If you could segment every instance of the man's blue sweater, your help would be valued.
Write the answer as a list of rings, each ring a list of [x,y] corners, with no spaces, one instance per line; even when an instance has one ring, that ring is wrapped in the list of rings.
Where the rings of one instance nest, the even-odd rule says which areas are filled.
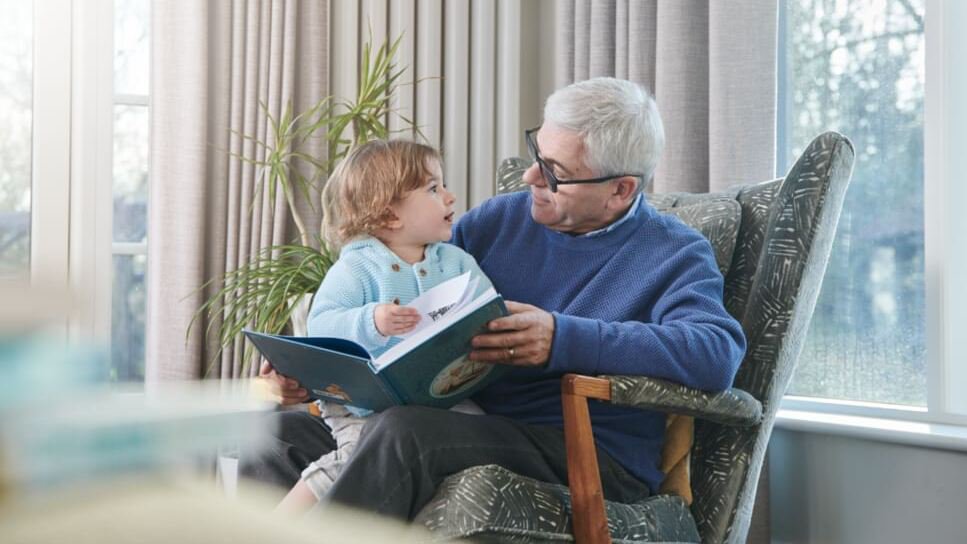
[[[504,299],[534,305],[552,313],[555,319],[554,337],[548,365],[538,368],[516,367],[501,380],[482,391],[474,398],[486,412],[534,424],[563,427],[559,377],[568,372],[587,374],[648,375],[711,391],[729,388],[747,346],[740,325],[723,309],[723,279],[716,265],[711,245],[703,236],[674,217],[660,213],[644,202],[628,220],[601,236],[581,237],[557,232],[534,222],[530,214],[531,198],[528,191],[495,197],[464,215],[455,227],[453,242],[472,255]],[[592,402],[590,408],[596,443],[655,492],[663,478],[658,466],[665,427],[664,414]]]

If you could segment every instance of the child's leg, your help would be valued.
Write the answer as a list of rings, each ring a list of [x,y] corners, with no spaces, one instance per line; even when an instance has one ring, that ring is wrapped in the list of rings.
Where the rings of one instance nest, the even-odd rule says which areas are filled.
[[[322,416],[329,427],[338,447],[312,463],[303,471],[301,478],[318,501],[326,494],[339,475],[342,469],[354,451],[366,418],[354,416],[341,405],[330,403],[322,403]]]

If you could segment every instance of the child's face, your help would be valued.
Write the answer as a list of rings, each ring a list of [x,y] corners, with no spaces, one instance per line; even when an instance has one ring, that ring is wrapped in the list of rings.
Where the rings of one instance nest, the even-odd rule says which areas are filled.
[[[423,187],[408,192],[402,200],[392,206],[401,226],[397,232],[402,242],[413,244],[426,244],[450,240],[454,213],[451,209],[456,197],[447,190],[443,183],[441,167],[439,161],[431,160],[428,165],[430,175]]]

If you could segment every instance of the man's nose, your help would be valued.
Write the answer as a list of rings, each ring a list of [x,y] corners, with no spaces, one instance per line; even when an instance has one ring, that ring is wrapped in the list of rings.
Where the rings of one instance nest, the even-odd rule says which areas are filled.
[[[535,160],[524,172],[521,179],[527,184],[539,187],[546,186],[546,181],[543,176],[542,172],[538,163]]]

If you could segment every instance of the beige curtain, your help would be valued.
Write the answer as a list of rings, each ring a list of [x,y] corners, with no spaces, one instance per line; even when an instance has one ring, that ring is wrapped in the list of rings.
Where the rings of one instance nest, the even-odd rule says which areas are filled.
[[[644,85],[654,93],[665,124],[667,145],[655,177],[654,192],[686,191],[695,192],[717,191],[732,185],[764,180],[774,176],[775,136],[777,2],[773,0],[708,1],[704,0],[563,0],[559,3],[556,76],[558,86],[597,76],[618,76]]]
[[[232,157],[233,153],[258,157],[254,144],[239,137],[241,133],[269,139],[266,112],[258,106],[261,100],[276,119],[290,100],[298,112],[328,93],[328,2],[324,0],[227,0],[200,2],[193,0],[168,0],[152,3],[150,190],[146,370],[148,384],[167,379],[189,379],[205,376],[236,377],[242,374],[238,344],[213,361],[218,343],[200,333],[211,324],[201,319],[186,340],[186,331],[194,313],[213,289],[199,289],[208,280],[246,262],[263,247],[292,240],[294,234],[283,199],[271,210],[263,193],[258,195],[254,168]],[[322,157],[323,146],[307,150]]]

